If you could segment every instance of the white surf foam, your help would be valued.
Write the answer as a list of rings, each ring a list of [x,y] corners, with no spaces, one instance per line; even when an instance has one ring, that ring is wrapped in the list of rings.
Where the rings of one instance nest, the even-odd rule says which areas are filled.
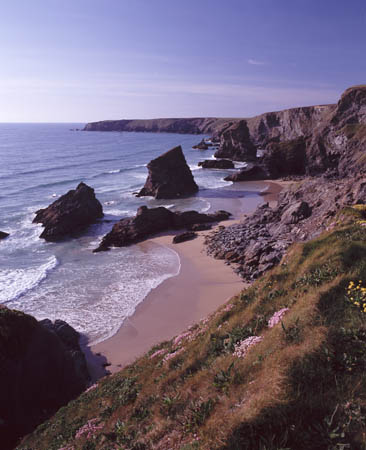
[[[66,321],[77,330],[87,336],[91,345],[102,341],[114,335],[125,319],[133,314],[138,304],[142,302],[149,292],[165,280],[178,274],[180,270],[180,260],[176,252],[165,247],[156,244],[151,248],[147,249],[133,246],[116,250],[107,254],[100,253],[84,259],[82,264],[75,265],[74,261],[63,262],[58,268],[57,273],[50,276],[36,289],[30,291],[18,300],[11,301],[9,305],[33,315],[38,319],[48,318],[54,320],[58,318]]]
[[[47,274],[57,266],[58,262],[56,256],[51,256],[44,264],[37,267],[33,267],[24,269],[19,268],[15,269],[0,269],[0,303],[6,303],[10,301],[18,299],[22,295],[38,286],[47,276]]]

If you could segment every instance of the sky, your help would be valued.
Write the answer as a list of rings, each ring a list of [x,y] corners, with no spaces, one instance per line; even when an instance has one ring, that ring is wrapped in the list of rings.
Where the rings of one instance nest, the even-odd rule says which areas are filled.
[[[349,86],[366,83],[366,0],[360,0],[83,0],[0,0],[0,122],[86,122],[109,119],[175,117],[248,117],[265,112],[293,107],[337,102],[342,92]]]

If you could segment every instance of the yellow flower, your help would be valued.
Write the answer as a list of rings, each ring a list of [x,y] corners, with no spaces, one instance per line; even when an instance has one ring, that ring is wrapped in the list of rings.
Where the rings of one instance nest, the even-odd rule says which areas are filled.
[[[357,302],[354,302],[355,305],[360,306],[360,303],[356,301]]]

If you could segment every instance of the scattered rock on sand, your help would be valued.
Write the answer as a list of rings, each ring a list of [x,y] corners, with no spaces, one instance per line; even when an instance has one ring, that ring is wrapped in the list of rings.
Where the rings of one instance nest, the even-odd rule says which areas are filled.
[[[96,198],[92,188],[83,183],[79,183],[76,190],[71,190],[62,196],[49,206],[36,212],[36,216],[33,221],[35,223],[42,223],[45,228],[40,237],[48,241],[56,241],[74,233],[84,228],[93,223],[99,218],[103,217],[103,211],[102,206]]]
[[[188,231],[179,234],[175,236],[174,237],[172,241],[175,244],[187,241],[187,240],[191,240],[198,236],[197,233],[196,233],[192,231]]]
[[[194,194],[198,191],[198,187],[194,180],[192,173],[185,159],[181,146],[179,146],[172,149],[150,162],[147,166],[149,173],[145,184],[137,196],[152,196],[158,199],[164,199],[177,198],[187,196]]]

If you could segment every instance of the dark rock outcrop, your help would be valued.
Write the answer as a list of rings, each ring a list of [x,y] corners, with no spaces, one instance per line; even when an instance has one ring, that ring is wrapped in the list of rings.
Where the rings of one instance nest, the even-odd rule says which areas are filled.
[[[18,438],[31,431],[38,425],[55,413],[55,411],[80,394],[88,386],[89,378],[84,359],[81,355],[76,360],[72,352],[81,352],[77,342],[77,333],[65,323],[56,322],[53,329],[47,322],[46,326],[34,318],[21,312],[1,307],[0,312],[0,440],[2,449],[12,449]],[[84,369],[80,370],[82,364]],[[83,359],[83,364],[79,363]]]
[[[187,241],[187,240],[191,240],[197,237],[197,233],[196,233],[193,231],[187,231],[174,236],[174,237],[172,241],[175,244]]]
[[[220,137],[220,144],[219,148],[215,153],[215,157],[220,158],[228,158],[232,160],[243,161],[250,161],[256,159],[256,148],[251,139],[246,119],[235,123],[223,132]]]
[[[83,229],[94,222],[99,218],[103,217],[103,213],[102,206],[96,198],[92,188],[81,182],[75,190],[71,190],[57,200],[48,207],[37,211],[33,223],[42,223],[45,228],[40,237],[48,241],[56,241],[73,234]]]
[[[66,322],[61,320],[57,320],[53,323],[49,319],[45,319],[39,322],[46,328],[57,335],[64,345],[67,351],[71,357],[73,362],[75,371],[79,379],[88,381],[90,377],[88,371],[85,357],[83,352],[82,352],[79,344],[80,334]]]
[[[200,231],[209,230],[213,227],[212,226],[211,224],[203,223],[201,224],[194,224],[190,226],[187,227],[188,230],[193,231]]]
[[[191,147],[194,149],[205,150],[206,150],[210,147],[209,146],[205,141],[206,140],[202,139],[199,144],[197,144]]]
[[[111,232],[104,236],[100,245],[94,252],[103,251],[108,250],[111,246],[120,247],[129,245],[140,241],[153,234],[173,229],[178,229],[185,228],[194,224],[217,222],[228,219],[231,214],[225,211],[221,211],[211,214],[203,214],[195,211],[177,212],[173,212],[163,207],[154,208],[148,209],[145,205],[139,208],[135,217],[123,219],[113,226]]]
[[[256,164],[248,164],[247,166],[236,172],[224,178],[225,181],[232,181],[234,182],[245,181],[264,180],[270,178],[268,173],[263,166]]]
[[[293,140],[280,142],[279,143],[275,142],[269,144],[263,157],[261,163],[270,177],[273,178],[292,175],[303,175],[306,171],[306,140],[302,136]]]
[[[198,166],[201,166],[202,168],[213,169],[231,169],[235,167],[233,162],[229,160],[225,159],[221,159],[213,160],[215,159],[211,160],[208,160],[202,161],[198,163]]]
[[[10,234],[2,231],[0,231],[0,240],[7,238],[9,235]]]
[[[194,180],[192,173],[185,159],[181,146],[179,146],[172,149],[150,162],[147,166],[149,173],[145,184],[137,196],[152,196],[158,199],[164,199],[177,198],[192,195],[198,191],[198,187]]]

